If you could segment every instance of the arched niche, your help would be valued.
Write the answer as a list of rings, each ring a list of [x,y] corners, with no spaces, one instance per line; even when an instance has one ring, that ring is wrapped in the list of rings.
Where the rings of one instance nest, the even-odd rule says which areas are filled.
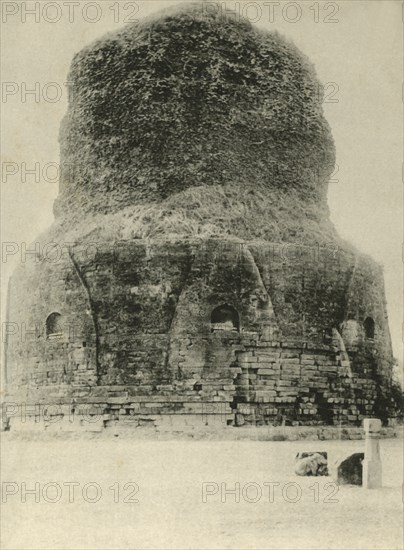
[[[239,319],[239,315],[236,309],[232,305],[224,304],[217,307],[212,311],[211,316],[211,328],[212,332],[221,331],[239,331],[240,325]]]
[[[370,317],[367,317],[364,322],[363,325],[365,333],[365,337],[368,339],[374,339],[375,335],[375,324],[374,320]]]
[[[63,334],[62,319],[62,315],[57,312],[53,312],[47,317],[46,322],[46,335],[47,339],[58,339],[62,338]]]

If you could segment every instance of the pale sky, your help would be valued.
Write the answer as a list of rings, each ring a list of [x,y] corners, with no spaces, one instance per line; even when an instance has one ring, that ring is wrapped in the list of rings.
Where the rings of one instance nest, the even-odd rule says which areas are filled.
[[[293,41],[314,63],[320,80],[326,85],[327,98],[338,102],[325,103],[325,114],[331,126],[337,149],[338,172],[329,190],[331,217],[341,235],[384,266],[389,318],[395,356],[401,360],[402,286],[401,248],[402,244],[402,54],[403,48],[402,3],[398,1],[362,1],[310,2],[227,2],[228,7],[238,4],[240,10],[259,27],[277,30]],[[67,108],[67,74],[73,55],[91,41],[123,25],[125,17],[136,19],[178,2],[169,0],[152,0],[132,2],[103,0],[94,2],[83,0],[73,10],[68,1],[50,2],[42,0],[37,15],[24,14],[22,3],[3,1],[2,33],[2,161],[3,165],[2,194],[2,242],[30,243],[53,222],[52,205],[58,191],[52,164],[59,161],[58,131],[60,122]],[[2,313],[7,279],[18,258],[10,259],[5,263],[2,259]],[[40,171],[39,182],[34,174],[27,174],[23,182],[24,164],[31,171],[38,162]],[[5,173],[5,162],[8,170],[17,170],[15,176]],[[32,9],[35,2],[26,1],[25,6]],[[25,92],[36,89],[40,97]]]

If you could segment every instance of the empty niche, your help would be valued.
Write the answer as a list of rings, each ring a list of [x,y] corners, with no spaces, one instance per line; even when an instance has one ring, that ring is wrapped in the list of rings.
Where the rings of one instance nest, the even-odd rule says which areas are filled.
[[[367,317],[364,322],[363,325],[365,333],[366,338],[370,339],[374,339],[375,333],[375,324],[374,320],[370,317]]]
[[[239,331],[239,315],[236,309],[228,304],[224,304],[217,307],[212,311],[211,318],[211,328],[212,332],[223,330],[228,331]]]
[[[62,315],[57,312],[53,312],[47,317],[46,322],[46,335],[47,339],[59,339],[63,336],[62,319]]]

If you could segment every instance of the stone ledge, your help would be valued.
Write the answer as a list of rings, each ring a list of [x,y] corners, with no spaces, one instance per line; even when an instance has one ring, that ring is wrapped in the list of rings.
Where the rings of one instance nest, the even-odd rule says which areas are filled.
[[[84,418],[80,415],[67,416],[47,422],[34,417],[27,418],[24,423],[18,418],[12,418],[8,428],[12,437],[22,434],[35,433],[35,437],[41,438],[43,434],[59,434],[60,436],[77,433],[84,437],[92,433],[105,433],[106,438],[111,433],[120,435],[126,433],[128,437],[139,438],[144,436],[146,430],[148,438],[157,439],[163,437],[167,439],[184,439],[193,438],[198,439],[272,441],[323,440],[365,440],[365,433],[362,428],[330,426],[257,426],[246,425],[237,427],[226,424],[234,421],[234,415],[229,409],[218,414],[213,411],[208,411],[204,414],[192,412],[177,414],[146,414],[137,412],[132,415],[120,415],[117,410],[116,413],[100,414]],[[380,438],[402,438],[404,434],[403,426],[399,425],[395,427],[385,427],[381,429]]]

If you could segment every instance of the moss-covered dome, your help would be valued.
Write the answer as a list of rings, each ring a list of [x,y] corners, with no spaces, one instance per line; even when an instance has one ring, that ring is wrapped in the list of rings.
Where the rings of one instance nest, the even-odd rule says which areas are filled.
[[[73,91],[68,111],[61,128],[61,158],[64,168],[55,212],[58,217],[81,211],[113,212],[132,204],[160,202],[191,187],[218,186],[250,187],[267,195],[271,190],[295,194],[299,201],[323,202],[326,195],[328,179],[334,164],[334,147],[329,127],[323,116],[318,80],[308,59],[277,33],[261,32],[245,20],[238,21],[225,17],[221,9],[212,9],[212,3],[198,2],[179,6],[110,34],[81,51],[74,59],[69,76]]]

